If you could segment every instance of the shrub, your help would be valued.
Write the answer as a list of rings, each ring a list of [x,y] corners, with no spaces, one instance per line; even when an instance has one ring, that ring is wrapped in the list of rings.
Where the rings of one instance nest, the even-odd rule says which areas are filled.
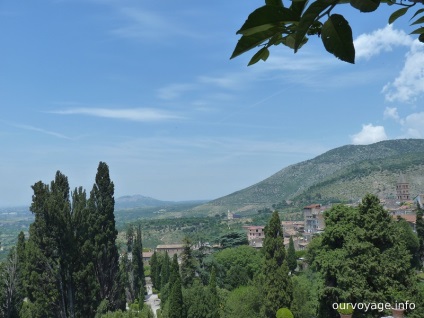
[[[352,304],[348,303],[340,303],[337,310],[340,314],[344,314],[347,315],[352,314],[354,310],[353,309]]]
[[[294,318],[294,317],[291,311],[287,308],[280,308],[277,312],[277,318]]]

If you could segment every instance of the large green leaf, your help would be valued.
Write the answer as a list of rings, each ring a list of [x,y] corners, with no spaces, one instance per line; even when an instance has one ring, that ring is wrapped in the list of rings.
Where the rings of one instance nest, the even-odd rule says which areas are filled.
[[[403,8],[402,8],[393,12],[389,18],[388,23],[391,24],[397,20],[398,18],[402,16],[408,11],[409,7],[405,7]]]
[[[302,13],[306,6],[308,2],[308,0],[292,0],[292,2],[290,8],[294,15],[299,19],[300,19]]]
[[[295,43],[294,48],[296,53],[297,52],[307,33],[309,29],[314,22],[317,17],[325,10],[329,7],[337,2],[337,0],[317,0],[310,5],[306,10],[302,16],[297,27],[296,32]]]
[[[411,34],[424,34],[424,27],[421,27],[417,29],[410,33]]]
[[[265,5],[257,9],[250,14],[240,30],[237,31],[237,34],[241,34],[247,36],[251,35],[255,33],[266,31],[276,26],[281,25],[292,22],[297,20],[296,16],[294,15],[292,11],[287,8],[267,5]]]
[[[274,28],[264,31],[255,33],[251,35],[247,36],[242,36],[238,42],[230,58],[231,59],[242,54],[259,45],[265,41],[271,38],[280,31],[276,28]]]
[[[332,14],[329,18],[324,24],[322,28],[322,40],[325,47],[328,52],[334,54],[338,58],[342,60],[350,63],[354,63],[355,57],[355,51],[353,43],[352,31],[347,20],[341,15],[337,14]]]
[[[370,12],[374,11],[378,8],[380,4],[380,0],[350,0],[350,4],[355,8],[361,11],[362,12]]]
[[[413,25],[420,24],[424,23],[424,16],[418,19],[412,23],[410,24]]]
[[[417,16],[419,14],[424,12],[424,11],[423,7],[422,9],[417,10],[413,16],[412,16],[410,20],[411,20]]]
[[[248,66],[252,65],[256,63],[260,60],[266,61],[269,56],[269,51],[267,47],[265,47],[261,49],[253,56],[248,64]]]

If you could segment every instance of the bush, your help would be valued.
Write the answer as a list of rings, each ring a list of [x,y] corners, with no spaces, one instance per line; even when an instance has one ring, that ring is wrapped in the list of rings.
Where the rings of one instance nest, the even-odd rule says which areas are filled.
[[[339,306],[338,307],[337,311],[341,314],[343,314],[347,315],[352,314],[354,310],[353,309],[352,304],[348,303],[341,303],[337,305]]]
[[[291,311],[287,308],[281,308],[277,311],[276,316],[277,314],[277,318],[294,318],[294,317]]]

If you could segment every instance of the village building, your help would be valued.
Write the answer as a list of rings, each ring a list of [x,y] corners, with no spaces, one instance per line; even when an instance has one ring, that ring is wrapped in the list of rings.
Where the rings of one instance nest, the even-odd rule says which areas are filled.
[[[156,252],[161,253],[159,252],[167,253],[171,257],[175,254],[180,255],[184,248],[184,244],[168,244],[166,245],[158,245],[156,248]]]
[[[406,180],[405,176],[401,173],[397,182],[396,189],[397,196],[397,200],[402,201],[407,201],[411,199],[410,197],[409,190],[409,184]]]

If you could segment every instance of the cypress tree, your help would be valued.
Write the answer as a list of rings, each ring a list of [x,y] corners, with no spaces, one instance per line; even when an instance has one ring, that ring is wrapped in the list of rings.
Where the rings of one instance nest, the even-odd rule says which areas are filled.
[[[150,263],[151,271],[151,278],[152,284],[154,288],[159,290],[161,288],[158,286],[158,282],[160,286],[160,271],[160,270],[158,262],[158,257],[156,252],[155,250],[149,262]]]
[[[161,291],[169,281],[170,275],[170,260],[169,256],[167,252],[165,252],[162,262],[161,267],[160,277],[160,281]]]
[[[219,301],[217,288],[216,277],[216,270],[214,265],[212,268],[211,275],[208,288],[210,296],[208,300],[209,302],[209,313],[208,317],[211,318],[219,318]]]
[[[169,283],[170,290],[169,303],[169,318],[184,318],[183,309],[183,305],[184,307],[182,292],[181,277],[179,274],[179,267],[176,254],[174,254],[172,263],[171,267],[171,271]]]
[[[263,303],[261,309],[262,316],[270,318],[274,318],[276,313],[279,308],[290,306],[292,289],[286,257],[286,251],[285,253],[283,232],[278,212],[274,211],[269,222],[265,228],[265,238],[263,244],[263,248],[265,256],[265,260],[263,268]]]
[[[297,260],[295,251],[294,244],[292,236],[290,236],[289,245],[287,253],[287,263],[290,271],[293,273],[297,267]]]
[[[195,275],[196,267],[195,263],[195,259],[192,253],[191,246],[191,242],[186,236],[183,241],[184,242],[184,246],[183,250],[181,254],[181,282],[183,287],[186,288],[192,285]]]
[[[134,291],[137,296],[144,302],[145,287],[145,283],[144,266],[142,256],[142,244],[141,229],[141,225],[139,224],[136,232],[136,236],[134,244],[133,253],[132,265],[133,269],[134,283]]]
[[[123,290],[119,283],[118,275],[119,271],[119,256],[116,244],[117,232],[115,225],[114,208],[115,201],[114,198],[114,185],[110,178],[108,165],[100,161],[94,183],[88,203],[89,225],[88,233],[91,238],[91,257],[94,267],[94,274],[99,286],[99,299],[108,301],[108,309],[113,310],[124,309],[125,304],[120,301]]]

